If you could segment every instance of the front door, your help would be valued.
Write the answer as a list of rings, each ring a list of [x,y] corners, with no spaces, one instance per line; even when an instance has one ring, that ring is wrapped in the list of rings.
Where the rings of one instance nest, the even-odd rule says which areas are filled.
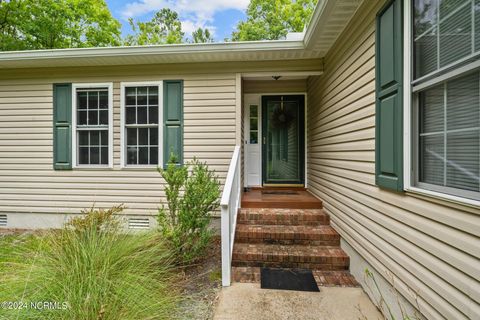
[[[262,96],[262,167],[263,185],[303,185],[304,181],[304,139],[305,135],[304,128],[304,111],[305,99],[303,95],[284,95],[280,96]]]

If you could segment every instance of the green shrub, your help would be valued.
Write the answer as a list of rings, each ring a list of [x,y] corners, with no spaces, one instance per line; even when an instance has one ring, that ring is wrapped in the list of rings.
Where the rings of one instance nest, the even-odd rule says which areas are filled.
[[[98,215],[99,210],[92,210],[83,218],[78,218],[65,226],[65,228],[47,233],[33,249],[31,245],[20,250],[5,263],[7,267],[0,279],[0,301],[49,302],[58,302],[58,308],[38,310],[27,308],[19,310],[0,310],[0,319],[103,319],[171,319],[175,313],[178,302],[178,296],[173,286],[171,254],[157,232],[127,233],[119,228],[114,216],[109,214]],[[114,208],[105,212],[119,212]]]
[[[164,205],[159,211],[158,222],[162,233],[176,253],[177,263],[188,264],[198,260],[204,253],[211,241],[214,232],[210,227],[211,213],[219,207],[220,185],[217,177],[214,171],[209,170],[208,165],[195,159],[189,162],[184,166],[175,165],[176,159],[172,155],[166,169],[159,168],[160,173],[167,183],[165,190],[167,202],[167,209]]]

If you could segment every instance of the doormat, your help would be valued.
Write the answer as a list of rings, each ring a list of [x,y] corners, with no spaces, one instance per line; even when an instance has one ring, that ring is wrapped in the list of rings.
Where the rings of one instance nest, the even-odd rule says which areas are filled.
[[[266,268],[261,268],[261,289],[273,289],[288,290],[305,291],[318,292],[320,291],[311,270],[303,269],[288,269]]]
[[[299,193],[295,191],[285,190],[263,190],[265,191],[261,191],[263,195],[264,194],[281,195],[298,195]]]

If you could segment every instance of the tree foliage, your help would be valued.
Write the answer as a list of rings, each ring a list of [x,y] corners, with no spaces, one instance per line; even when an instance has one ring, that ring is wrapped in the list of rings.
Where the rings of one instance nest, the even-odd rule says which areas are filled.
[[[123,44],[130,46],[133,45],[144,45],[169,44],[182,43],[184,35],[182,31],[181,23],[177,13],[168,8],[163,8],[155,14],[151,20],[146,22],[136,22],[130,18],[129,22],[133,30],[134,34],[127,36]]]
[[[42,49],[62,48],[114,46],[120,44],[120,23],[113,18],[104,0],[12,0],[8,1],[0,0],[0,51],[11,50]]]
[[[301,32],[309,21],[318,0],[252,0],[247,9],[247,20],[239,22],[235,30],[232,34],[232,41],[238,41],[271,40],[277,40],[285,37],[288,32]]]
[[[193,43],[209,43],[214,42],[214,41],[213,37],[208,29],[209,28],[201,29],[203,28],[198,28],[198,29],[192,32],[192,39]]]

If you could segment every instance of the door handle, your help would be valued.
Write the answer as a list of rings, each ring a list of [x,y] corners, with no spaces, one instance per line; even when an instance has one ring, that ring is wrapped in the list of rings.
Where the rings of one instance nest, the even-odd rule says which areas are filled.
[[[264,135],[263,140],[263,144],[266,144],[266,137]]]

